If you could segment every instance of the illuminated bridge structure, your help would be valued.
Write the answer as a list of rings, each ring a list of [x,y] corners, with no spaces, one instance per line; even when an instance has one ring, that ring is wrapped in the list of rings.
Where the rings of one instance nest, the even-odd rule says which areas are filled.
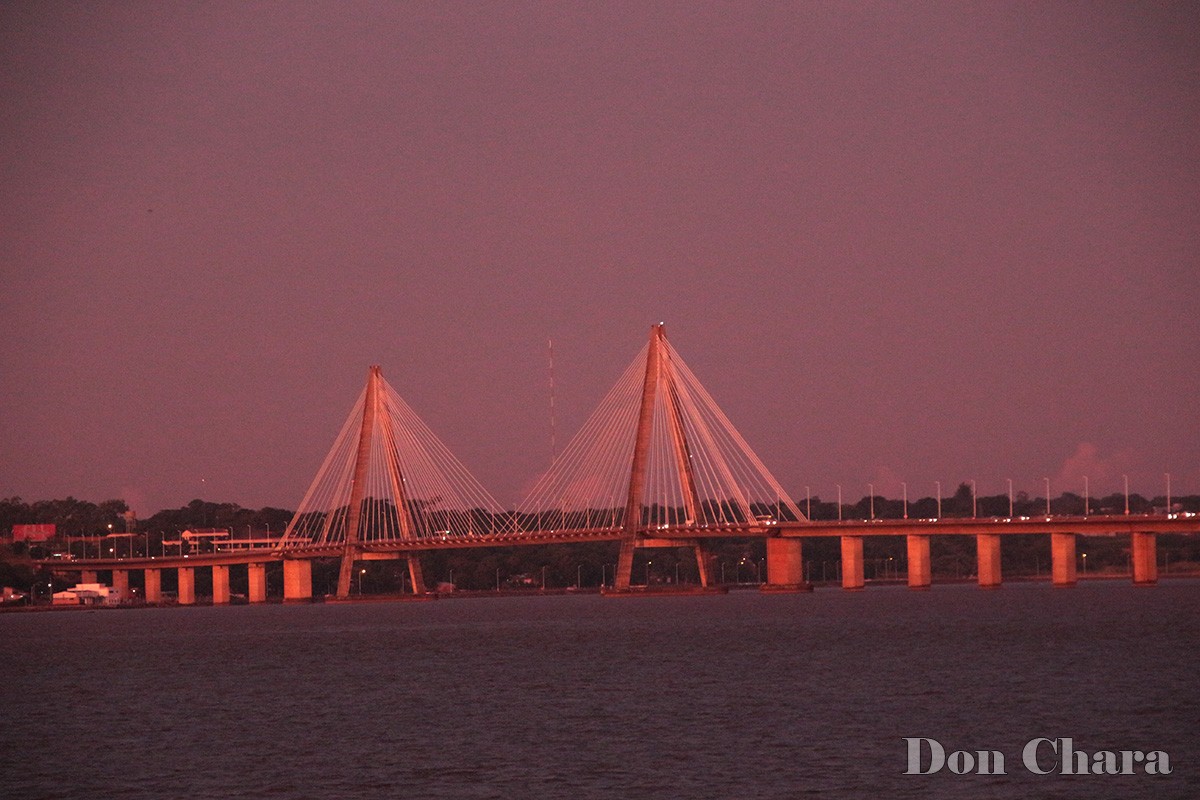
[[[701,590],[713,587],[708,545],[713,539],[760,538],[766,539],[766,591],[804,591],[803,538],[839,537],[844,589],[864,588],[863,539],[874,536],[906,537],[909,587],[926,589],[931,583],[930,536],[975,535],[979,586],[1001,586],[1000,543],[1005,535],[1047,534],[1051,537],[1052,583],[1060,587],[1076,584],[1076,541],[1079,535],[1130,535],[1132,581],[1142,586],[1157,583],[1156,534],[1200,532],[1200,518],[1173,514],[985,519],[914,519],[829,522],[808,520],[756,455],[667,340],[662,324],[651,327],[649,340],[577,434],[514,512],[501,507],[384,379],[378,366],[371,367],[364,387],[282,538],[270,546],[183,555],[40,562],[53,572],[79,574],[84,582],[94,582],[100,571],[111,571],[113,585],[128,597],[130,572],[144,571],[145,602],[160,602],[163,570],[176,570],[179,604],[195,604],[195,570],[211,570],[214,604],[230,602],[230,567],[247,565],[250,603],[267,601],[266,564],[283,562],[285,601],[312,600],[312,564],[319,559],[339,560],[336,598],[348,598],[359,561],[404,560],[415,593],[426,592],[418,555],[430,550],[603,541],[620,542],[611,593],[631,594],[634,550],[653,547],[690,548],[694,553]]]

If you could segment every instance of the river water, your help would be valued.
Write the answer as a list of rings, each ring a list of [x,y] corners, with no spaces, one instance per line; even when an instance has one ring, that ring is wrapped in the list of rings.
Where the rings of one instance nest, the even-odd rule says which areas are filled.
[[[738,591],[725,596],[606,598],[590,595],[361,604],[167,608],[0,615],[3,741],[0,747],[0,795],[9,798],[659,798],[959,798],[1200,798],[1199,581],[1172,580],[1152,589],[1097,581],[1066,590],[1016,582],[994,592],[957,584],[919,593],[896,587],[783,596]],[[1171,775],[1033,775],[1021,765],[1021,748],[1033,737],[1072,737],[1076,750],[1162,750],[1169,754]],[[1000,750],[1005,757],[1005,775],[907,775],[905,736],[934,738],[948,750]]]

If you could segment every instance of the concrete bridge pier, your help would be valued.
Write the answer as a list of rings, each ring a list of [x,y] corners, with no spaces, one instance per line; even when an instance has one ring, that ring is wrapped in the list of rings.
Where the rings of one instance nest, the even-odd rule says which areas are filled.
[[[710,586],[711,580],[711,563],[712,559],[707,549],[697,540],[693,545],[693,550],[697,566],[699,583],[702,588],[706,588]]]
[[[849,590],[862,590],[865,584],[863,550],[863,536],[841,536],[841,554],[842,588]]]
[[[1053,585],[1066,587],[1075,585],[1077,581],[1076,566],[1076,549],[1077,535],[1073,533],[1051,533],[1052,581]]]
[[[926,534],[907,534],[908,586],[914,589],[928,589],[931,585],[930,537]]]
[[[632,536],[621,540],[618,560],[613,579],[613,588],[617,591],[626,591],[630,589],[632,577],[633,559],[635,544]]]
[[[212,601],[214,605],[220,605],[229,604],[231,594],[230,590],[229,569],[228,565],[214,565],[212,568]]]
[[[266,565],[262,563],[252,563],[248,565],[248,598],[250,603],[261,603],[266,602],[267,593],[266,588]]]
[[[700,539],[670,539],[638,538],[630,537],[622,540],[617,563],[613,578],[613,591],[623,592],[631,590],[634,554],[637,548],[675,548],[690,547],[694,551],[700,585],[704,588],[711,586],[711,558]],[[797,548],[800,540],[795,540]]]
[[[195,586],[195,568],[191,567],[181,567],[177,569],[178,582],[177,601],[180,605],[192,605],[196,603]]]
[[[1001,547],[999,534],[977,534],[977,567],[978,585],[982,588],[998,588],[1002,585],[1001,562]]]
[[[112,575],[112,588],[117,591],[122,602],[129,600],[130,596],[129,575],[129,571],[114,569]]]
[[[1158,579],[1157,562],[1156,533],[1141,533],[1133,532],[1131,536],[1131,559],[1133,583],[1137,585],[1155,585]]]
[[[284,602],[306,602],[312,599],[312,562],[304,559],[285,559],[283,563],[284,567]]]
[[[802,548],[802,540],[798,538],[771,537],[766,540],[766,569],[767,575],[766,588],[774,590],[806,588],[803,571]]]
[[[149,604],[157,604],[161,602],[161,569],[147,569],[144,571],[145,585],[145,602]]]
[[[422,569],[418,555],[415,553],[409,553],[406,558],[410,579],[413,589],[413,593],[418,595],[426,593],[426,586],[423,577]]]

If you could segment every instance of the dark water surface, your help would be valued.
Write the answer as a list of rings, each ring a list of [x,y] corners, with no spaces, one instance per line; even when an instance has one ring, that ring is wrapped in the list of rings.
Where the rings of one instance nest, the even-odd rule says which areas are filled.
[[[812,594],[637,598],[567,596],[354,605],[254,606],[0,615],[3,743],[0,747],[0,795],[11,798],[660,798],[931,797],[1200,798],[1200,625],[1200,581],[1171,581],[1149,590],[1111,581],[1068,590],[1014,583],[994,592],[967,586],[938,586],[928,593],[877,587],[858,594],[826,589]],[[1073,737],[1077,750],[1166,750],[1174,772],[1167,776],[1031,776],[1020,763],[1021,747],[1033,737]],[[905,775],[905,736],[930,736],[951,749],[1003,751],[1007,776]]]

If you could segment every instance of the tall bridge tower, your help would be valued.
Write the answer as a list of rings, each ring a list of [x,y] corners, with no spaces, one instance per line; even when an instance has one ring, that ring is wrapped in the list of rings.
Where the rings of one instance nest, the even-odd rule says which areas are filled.
[[[669,343],[663,323],[651,326],[648,342],[581,429],[525,498],[519,513],[523,525],[540,529],[618,533],[621,545],[612,586],[619,591],[630,589],[635,550],[654,547],[692,547],[701,586],[710,584],[709,560],[702,542],[712,536],[768,535],[768,560],[777,567],[771,580],[777,584],[799,583],[799,541],[772,536],[772,524],[805,520],[801,513]],[[792,568],[781,574],[778,568],[790,560]]]

